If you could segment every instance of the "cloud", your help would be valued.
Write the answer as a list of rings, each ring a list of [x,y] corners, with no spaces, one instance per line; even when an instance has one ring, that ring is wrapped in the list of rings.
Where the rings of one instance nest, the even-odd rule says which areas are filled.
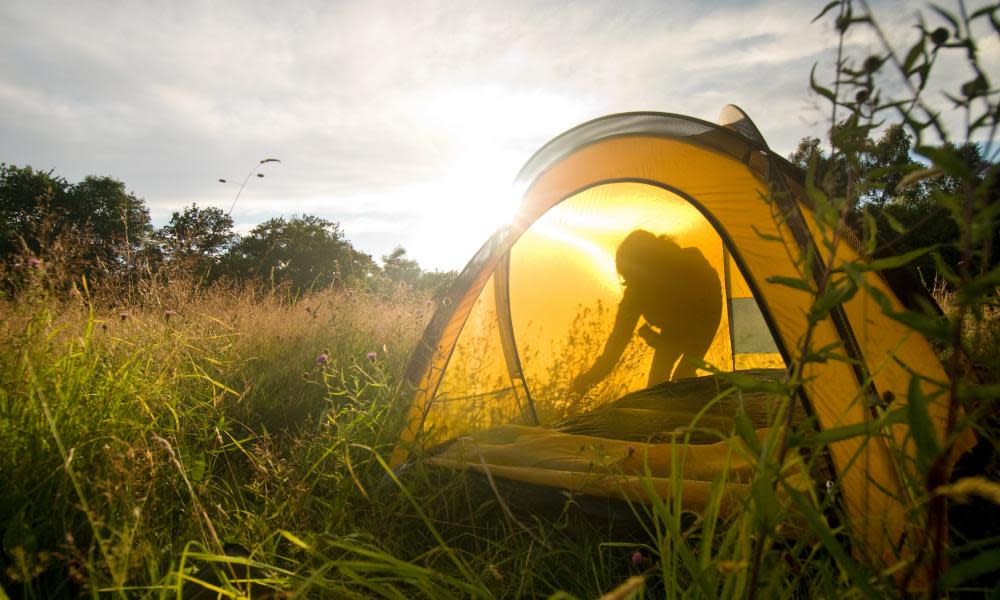
[[[444,0],[405,3],[378,1],[334,3],[317,1],[288,6],[262,1],[53,3],[37,0],[13,0],[0,7],[0,160],[54,170],[73,180],[92,173],[116,176],[147,201],[157,223],[190,202],[229,209],[236,189],[217,183],[218,177],[239,181],[259,159],[273,155],[283,160],[249,183],[233,214],[239,223],[250,224],[272,216],[308,213],[343,222],[345,233],[377,256],[403,243],[422,264],[458,269],[489,233],[487,219],[503,214],[510,181],[532,153],[553,136],[590,118],[630,110],[665,110],[713,120],[724,103],[735,102],[749,112],[776,150],[787,154],[803,135],[820,133],[823,120],[807,90],[808,72],[835,40],[827,24],[808,25],[818,7],[796,1],[703,3],[649,0],[623,5],[618,1],[522,3]]]

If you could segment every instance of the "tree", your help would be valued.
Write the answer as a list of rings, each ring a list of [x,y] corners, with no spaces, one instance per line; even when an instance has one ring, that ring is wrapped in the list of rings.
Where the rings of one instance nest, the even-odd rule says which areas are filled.
[[[401,246],[397,246],[390,254],[382,257],[383,264],[382,269],[386,277],[391,281],[398,283],[405,283],[411,286],[416,287],[421,279],[422,271],[418,263],[414,260],[407,258],[407,251]]]
[[[310,215],[274,218],[259,225],[230,248],[224,259],[224,270],[233,276],[244,280],[264,278],[279,284],[287,284],[297,291],[341,284],[349,280],[368,280],[377,270],[377,266],[369,255],[358,252],[343,236],[340,224]]]
[[[193,204],[180,212],[174,211],[170,221],[152,235],[156,250],[164,262],[202,276],[208,275],[218,263],[221,256],[239,237],[233,232],[233,219],[217,207],[200,208]]]
[[[82,182],[72,185],[68,191],[66,213],[70,221],[67,225],[75,231],[86,242],[88,261],[115,273],[133,264],[132,257],[142,249],[151,231],[149,212],[143,200],[126,190],[124,183],[109,177],[87,176]]]
[[[856,224],[863,223],[861,212],[868,211],[875,222],[883,251],[901,254],[935,245],[938,258],[952,270],[956,270],[960,257],[955,242],[960,234],[957,223],[936,197],[955,194],[959,184],[953,176],[944,173],[937,177],[924,178],[901,186],[906,177],[925,168],[924,164],[914,158],[913,138],[899,122],[886,127],[879,139],[857,137],[843,142],[853,149],[856,199],[850,220]],[[802,169],[814,169],[814,177],[835,195],[843,196],[846,192],[848,167],[846,153],[839,153],[832,159],[823,151],[819,138],[803,138],[788,159]],[[979,174],[975,180],[982,182],[989,165],[982,155],[982,148],[973,142],[954,149],[970,172]],[[936,279],[939,266],[933,255],[929,254],[912,261],[911,267],[918,271],[922,280],[929,285]],[[994,255],[985,258],[984,267],[991,267],[998,263]],[[831,135],[847,128],[846,120],[832,130]]]
[[[151,230],[148,210],[142,199],[127,191],[123,183],[110,177],[89,176],[73,185],[49,172],[36,171],[30,167],[0,164],[0,260],[10,262],[24,252],[68,265],[77,273],[93,277],[99,275],[119,275],[134,267],[134,257],[142,248]]]
[[[37,254],[41,253],[45,244],[45,237],[42,233],[41,215],[48,215],[54,208],[65,206],[69,183],[64,179],[53,176],[51,171],[47,173],[33,170],[30,166],[21,168],[0,162],[0,258],[7,260],[24,250]]]
[[[430,292],[437,298],[447,291],[448,287],[457,275],[456,271],[423,271],[416,260],[407,258],[407,251],[401,246],[397,246],[391,253],[382,257],[383,264],[382,269],[383,275],[391,282],[398,284],[405,284],[417,290]]]

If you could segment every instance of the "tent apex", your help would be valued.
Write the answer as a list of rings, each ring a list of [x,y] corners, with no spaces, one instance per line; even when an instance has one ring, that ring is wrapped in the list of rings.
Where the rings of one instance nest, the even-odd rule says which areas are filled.
[[[744,110],[734,104],[727,104],[721,109],[717,124],[736,132],[755,143],[768,148],[768,145],[760,131]]]

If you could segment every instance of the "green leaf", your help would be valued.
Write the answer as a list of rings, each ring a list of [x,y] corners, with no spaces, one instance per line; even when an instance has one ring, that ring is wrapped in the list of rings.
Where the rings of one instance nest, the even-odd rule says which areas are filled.
[[[279,531],[280,535],[295,545],[305,550],[309,550],[311,548],[307,543],[297,536],[286,530],[280,529]]]
[[[975,11],[970,15],[969,20],[971,21],[985,15],[991,15],[997,10],[997,6],[988,6],[979,9]]]
[[[1000,287],[1000,264],[991,270],[979,276],[974,278],[965,285],[961,287],[960,291],[961,297],[971,304],[976,303],[984,300],[993,295],[998,287]]]
[[[811,23],[813,23],[820,19],[828,12],[833,8],[841,4],[841,0],[833,0],[826,5],[817,16],[812,19]]]
[[[943,341],[949,340],[951,336],[949,324],[938,315],[924,314],[909,310],[896,311],[890,299],[879,289],[869,285],[865,279],[862,271],[858,265],[846,264],[841,266],[841,270],[846,273],[878,304],[881,311],[889,317],[922,334],[932,340]]]
[[[815,63],[810,74],[810,87],[815,91],[835,104],[837,103],[836,95],[830,90],[819,85],[814,78],[816,66]]]
[[[950,175],[959,179],[970,181],[974,178],[974,174],[969,166],[955,148],[949,147],[918,146],[915,151],[931,160],[934,164],[942,169]]]
[[[765,233],[759,230],[755,225],[750,225],[757,236],[766,241],[783,242],[783,238],[779,236],[774,235]]]
[[[898,268],[904,266],[925,255],[937,249],[939,245],[925,247],[916,249],[902,254],[874,260],[857,265],[863,271],[880,271]]]
[[[196,483],[200,483],[204,478],[206,472],[207,464],[205,459],[203,456],[199,456],[194,459],[188,474],[190,480]]]
[[[942,584],[946,587],[952,587],[957,586],[971,579],[1000,570],[1000,549],[994,549],[977,554],[969,559],[954,565],[942,576]]]
[[[751,496],[754,502],[755,509],[754,514],[763,531],[771,531],[777,524],[781,510],[779,503],[771,483],[776,477],[771,468],[759,473],[751,483]]]
[[[937,166],[913,171],[904,176],[899,182],[896,187],[897,190],[902,190],[922,180],[943,175],[943,171]]]
[[[903,63],[902,69],[907,76],[911,75],[911,70],[916,61],[921,55],[925,53],[925,38],[921,36],[920,40],[909,50]]]
[[[761,445],[755,429],[749,417],[745,411],[741,409],[736,414],[734,418],[735,431],[740,437],[755,456],[760,456],[761,452]]]
[[[795,434],[790,437],[790,445],[798,447],[820,447],[856,437],[871,437],[879,434],[884,427],[906,422],[906,409],[897,409],[887,413],[881,418],[877,420],[869,420],[859,423],[802,434]]]
[[[808,282],[802,279],[798,278],[779,276],[773,276],[766,278],[766,282],[801,290],[812,294],[813,290],[808,283]]]
[[[886,221],[887,223],[894,232],[901,234],[907,231],[907,227],[901,223],[887,211],[883,211],[881,215]]]
[[[869,581],[869,577],[837,540],[837,535],[831,530],[819,511],[814,508],[806,495],[800,491],[783,482],[785,489],[798,511],[806,520],[811,534],[815,535],[847,575],[852,583],[857,586],[870,599],[880,599],[884,596],[873,588]]]
[[[810,309],[808,317],[810,323],[815,323],[825,318],[833,308],[848,300],[854,296],[858,289],[854,282],[848,277],[838,282],[827,287],[829,288],[815,301]]]
[[[940,452],[940,447],[938,443],[936,433],[928,412],[928,405],[930,400],[921,390],[919,378],[915,376],[911,378],[908,391],[907,418],[911,434],[917,449],[917,461],[922,473],[926,473],[932,463],[937,457]]]
[[[877,223],[870,210],[866,208],[862,214],[865,223],[864,234],[864,253],[869,256],[873,254],[877,247],[878,239],[877,231],[878,229]]]
[[[929,7],[950,23],[953,27],[956,33],[960,31],[959,23],[955,16],[949,12],[938,6],[931,4]]]

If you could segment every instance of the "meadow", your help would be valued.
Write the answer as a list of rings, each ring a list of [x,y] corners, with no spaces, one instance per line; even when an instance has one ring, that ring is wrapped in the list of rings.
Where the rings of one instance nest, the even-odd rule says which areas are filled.
[[[2,306],[6,318],[0,336],[0,437],[5,441],[0,471],[5,490],[0,512],[3,530],[2,587],[8,597],[384,597],[528,597],[585,598],[612,592],[609,597],[746,597],[751,560],[759,552],[763,566],[754,591],[761,597],[883,596],[896,594],[894,578],[851,558],[846,530],[822,527],[812,534],[771,539],[762,548],[755,545],[756,516],[747,510],[727,519],[711,512],[695,519],[670,500],[599,513],[582,510],[587,500],[566,494],[561,502],[540,504],[520,491],[470,475],[437,472],[418,463],[395,473],[385,463],[400,427],[406,390],[401,373],[436,301],[404,286],[382,294],[358,289],[325,290],[294,298],[273,289],[203,287],[184,279],[146,287],[128,301],[84,289],[59,300],[40,290]],[[954,575],[955,588],[983,589],[985,567]],[[988,537],[973,543],[972,551],[997,543]],[[997,356],[992,350],[981,357],[985,369]],[[989,320],[992,344],[996,345],[996,319]],[[782,519],[796,509],[782,504]],[[840,542],[821,536],[831,531]]]
[[[419,458],[394,471],[386,464],[403,423],[410,391],[403,375],[407,360],[443,295],[434,292],[451,274],[424,274],[401,248],[378,263],[349,245],[338,224],[309,216],[274,219],[239,237],[228,214],[192,207],[155,232],[142,202],[109,177],[73,183],[27,167],[0,164],[4,218],[0,287],[0,598],[105,597],[136,598],[661,598],[774,598],[997,597],[1000,559],[1000,408],[1000,265],[994,249],[1000,215],[997,157],[998,97],[976,55],[982,31],[1000,31],[994,4],[972,12],[931,7],[932,22],[918,18],[912,46],[894,48],[863,1],[858,13],[849,0],[830,2],[820,11],[840,37],[832,83],[810,78],[810,89],[830,104],[830,144],[806,137],[789,159],[805,172],[804,189],[816,217],[818,247],[833,259],[843,234],[858,232],[859,260],[815,273],[809,252],[795,258],[801,277],[767,281],[810,293],[810,328],[856,294],[875,294],[860,273],[914,266],[930,274],[940,311],[929,305],[898,312],[884,302],[885,314],[928,337],[938,351],[949,381],[935,382],[948,408],[948,424],[934,429],[916,372],[904,408],[889,406],[867,422],[824,430],[787,427],[782,415],[802,389],[804,363],[850,359],[833,346],[814,348],[804,334],[798,361],[781,382],[785,396],[755,461],[740,510],[721,512],[726,476],[715,479],[707,508],[696,516],[679,505],[681,477],[673,477],[671,499],[649,492],[644,503],[610,505],[567,492],[543,494],[474,474],[434,469]],[[891,438],[885,431],[904,425],[913,448],[894,456],[905,489],[908,529],[891,560],[874,560],[843,518],[834,493],[787,491],[779,459],[790,446],[807,454],[848,438]],[[966,60],[973,78],[943,95],[964,118],[964,134],[949,136],[940,108],[924,93],[940,54]],[[115,202],[105,234],[96,235],[80,201],[96,189]],[[975,432],[979,443],[952,470],[949,453],[965,430]],[[39,207],[53,209],[63,233],[46,226]],[[851,43],[861,29],[868,45]]]

